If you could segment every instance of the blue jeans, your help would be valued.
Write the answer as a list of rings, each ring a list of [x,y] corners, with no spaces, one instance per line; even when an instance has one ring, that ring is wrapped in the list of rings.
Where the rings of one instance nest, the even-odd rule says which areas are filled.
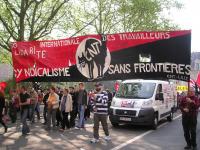
[[[22,134],[26,134],[30,132],[30,130],[28,126],[26,121],[28,117],[29,111],[28,107],[27,109],[23,109],[22,112],[22,119],[21,117],[22,125],[23,125],[22,128]]]
[[[83,128],[84,126],[84,121],[85,123],[84,119],[84,115],[85,109],[84,105],[79,105],[78,107],[79,115],[79,119],[78,126],[79,128]]]

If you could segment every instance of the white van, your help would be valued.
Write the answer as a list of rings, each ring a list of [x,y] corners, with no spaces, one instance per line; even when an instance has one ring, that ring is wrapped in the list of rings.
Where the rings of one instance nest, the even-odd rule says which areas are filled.
[[[138,125],[150,125],[154,129],[156,129],[159,121],[164,118],[168,118],[168,122],[173,120],[173,113],[177,103],[177,97],[176,90],[175,86],[171,83],[167,81],[155,80],[126,80],[122,82],[118,91],[115,95],[112,101],[109,113],[109,118],[113,126],[117,126],[121,123],[126,123]]]

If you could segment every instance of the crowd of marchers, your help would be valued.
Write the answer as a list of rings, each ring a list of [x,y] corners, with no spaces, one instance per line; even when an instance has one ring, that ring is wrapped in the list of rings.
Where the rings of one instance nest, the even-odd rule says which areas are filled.
[[[12,99],[8,106],[5,102],[4,92],[0,90],[0,122],[4,127],[6,133],[9,130],[6,124],[9,114],[12,124],[16,122],[18,115],[22,125],[22,135],[26,135],[31,131],[27,122],[28,121],[34,125],[36,115],[38,120],[40,120],[42,110],[39,108],[43,108],[43,118],[46,131],[54,130],[58,130],[62,132],[71,128],[80,129],[85,129],[85,122],[90,117],[90,113],[93,112],[93,121],[94,125],[93,130],[93,139],[91,139],[91,143],[95,143],[99,142],[99,124],[101,121],[105,135],[104,139],[107,141],[111,140],[110,133],[109,134],[107,119],[108,121],[108,111],[111,104],[112,98],[114,95],[109,90],[105,90],[103,84],[99,83],[95,83],[94,89],[88,92],[85,88],[84,83],[79,83],[77,88],[71,87],[62,89],[58,88],[52,87],[43,91],[39,90],[37,91],[33,88],[28,91],[26,87],[22,86],[19,91],[13,90],[11,91]],[[196,133],[198,112],[200,104],[200,100],[197,93],[195,95],[195,88],[190,88],[187,94],[178,95],[178,106],[182,113],[182,123],[184,134],[185,139],[187,144],[184,149],[190,149],[197,150]],[[44,107],[39,107],[43,103]]]
[[[52,86],[48,89],[43,89],[37,90],[33,88],[22,86],[17,90],[11,90],[10,94],[11,98],[8,105],[5,101],[4,93],[2,90],[0,93],[1,100],[0,101],[1,115],[0,120],[5,130],[5,134],[8,130],[7,123],[9,118],[12,123],[14,123],[18,120],[20,120],[22,124],[22,135],[26,135],[29,134],[30,130],[29,124],[34,124],[36,120],[44,125],[45,130],[49,131],[52,130],[58,130],[63,133],[66,130],[70,130],[71,128],[80,129],[80,130],[85,129],[85,122],[90,118],[90,114],[93,113],[94,129],[94,139],[90,140],[93,144],[99,141],[99,124],[101,121],[105,134],[105,140],[111,140],[109,133],[107,120],[108,116],[108,111],[111,104],[112,98],[114,93],[111,93],[108,88],[105,91],[103,84],[99,83],[96,83],[93,90],[87,91],[85,87],[84,83],[79,83],[78,86],[72,86],[68,88],[56,88]],[[43,108],[43,110],[39,109]],[[43,107],[40,106],[43,105]]]

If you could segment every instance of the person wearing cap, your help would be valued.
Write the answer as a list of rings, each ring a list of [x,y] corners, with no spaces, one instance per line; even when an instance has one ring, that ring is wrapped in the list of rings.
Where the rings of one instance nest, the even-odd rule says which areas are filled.
[[[104,90],[103,89],[103,85],[100,83],[96,83],[95,85],[96,89],[95,87],[96,92],[93,94],[91,99],[92,101],[92,106],[94,113],[94,121],[93,134],[94,138],[89,142],[94,143],[100,142],[99,141],[99,123],[101,122],[105,135],[106,135],[104,139],[107,141],[111,140],[110,136],[109,135],[107,120],[108,116],[108,93]]]
[[[180,103],[180,107],[182,114],[182,123],[183,127],[184,135],[187,145],[184,149],[188,149],[197,150],[196,137],[197,118],[198,113],[198,109],[200,105],[198,98],[195,95],[195,90],[194,88],[190,88],[188,92],[188,95],[183,98]]]

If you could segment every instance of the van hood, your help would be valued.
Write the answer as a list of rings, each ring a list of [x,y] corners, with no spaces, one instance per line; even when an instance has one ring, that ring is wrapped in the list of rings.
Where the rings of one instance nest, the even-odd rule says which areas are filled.
[[[132,108],[141,108],[144,102],[150,100],[148,99],[132,99],[122,98],[118,98],[114,97],[112,101],[112,105],[113,107],[117,107]]]

